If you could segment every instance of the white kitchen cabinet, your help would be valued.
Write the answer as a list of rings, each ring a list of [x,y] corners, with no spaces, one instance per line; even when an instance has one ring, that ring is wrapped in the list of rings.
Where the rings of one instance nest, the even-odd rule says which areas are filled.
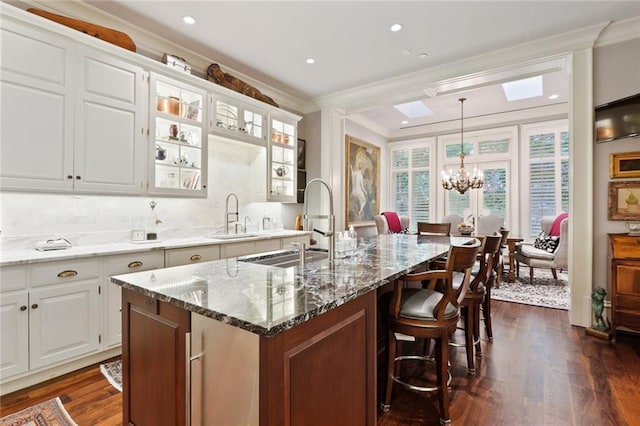
[[[206,92],[197,88],[155,73],[150,73],[150,116],[152,147],[149,153],[149,193],[195,197],[207,197],[207,150],[205,124],[205,106]]]
[[[2,114],[0,176],[2,189],[66,192],[70,191],[139,194],[144,190],[143,182],[146,164],[144,160],[147,86],[141,68],[71,42],[57,35],[5,21],[1,35],[3,42],[1,66]]]
[[[43,190],[70,191],[73,187],[73,165],[74,86],[77,79],[76,74],[74,45],[63,38],[52,34],[45,34],[35,29],[21,26],[6,20],[1,25],[0,37],[2,41],[0,68],[1,113],[0,140],[0,184],[3,189],[23,190]]]
[[[209,261],[220,259],[220,245],[208,245],[206,246],[199,246],[169,249],[165,250],[165,266],[170,267]]]
[[[100,322],[102,312],[99,293],[100,279],[102,270],[100,257],[47,263],[31,265],[29,273],[29,357],[30,369],[35,369],[99,351],[101,347]]]
[[[101,347],[100,340],[100,308],[98,288],[100,280],[96,277],[88,280],[60,285],[43,287],[29,292],[29,356],[30,368],[34,369],[99,351]]]
[[[223,259],[270,251],[279,250],[281,246],[281,238],[272,238],[270,239],[243,241],[222,244],[220,250],[221,258]]]
[[[29,324],[29,315],[28,306],[29,300],[27,291],[20,291],[7,294],[0,294],[0,379],[4,379],[8,377],[28,371],[29,367],[29,344],[28,340],[29,336],[28,328]]]
[[[28,371],[29,367],[29,334],[28,330],[29,320],[27,282],[27,268],[22,266],[9,266],[0,268],[0,380]]]
[[[122,319],[121,310],[121,287],[110,282],[110,276],[162,268],[164,267],[164,250],[153,251],[136,253],[129,253],[120,255],[106,256],[104,260],[105,276],[103,288],[104,299],[103,344],[105,349],[120,346],[122,339],[122,330],[121,323]]]
[[[296,202],[297,188],[296,189],[297,167],[297,124],[290,120],[271,117],[270,122],[270,134],[268,150],[268,166],[267,175],[269,176],[268,180],[267,196],[269,201],[292,202]]]
[[[100,192],[138,194],[143,193],[146,168],[147,137],[145,133],[147,120],[147,75],[142,68],[117,59],[111,56],[83,48],[80,57],[80,70],[76,108],[75,142],[74,149],[74,189],[86,192]]]
[[[241,140],[259,145],[266,146],[267,142],[267,136],[268,122],[266,112],[256,106],[252,106],[217,94],[210,94],[209,99],[209,132],[218,135],[237,140]]]

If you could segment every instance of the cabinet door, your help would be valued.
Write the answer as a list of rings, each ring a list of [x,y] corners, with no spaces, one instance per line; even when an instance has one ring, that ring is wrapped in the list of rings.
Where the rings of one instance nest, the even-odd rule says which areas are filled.
[[[73,100],[74,68],[72,64],[73,54],[69,43],[54,35],[47,35],[30,28],[23,28],[5,20],[0,31],[2,42],[0,65],[1,116],[0,137],[0,184],[3,189],[21,190],[26,189],[69,191],[73,186]]]
[[[122,337],[121,287],[110,282],[110,276],[162,268],[164,267],[164,251],[155,251],[109,256],[105,257],[105,266],[106,276],[103,288],[105,297],[104,312],[103,345],[105,349],[121,345]]]
[[[273,118],[271,120],[271,129],[269,149],[269,170],[267,171],[268,181],[268,199],[271,201],[292,202],[296,202],[297,189],[296,184],[297,150],[296,125],[292,123]]]
[[[60,285],[47,286],[31,291],[29,295],[29,304],[30,368],[34,369],[70,359],[74,357],[95,352],[100,349],[99,321],[101,312],[98,293],[99,279],[92,279]]]
[[[8,377],[27,371],[29,367],[29,349],[28,342],[29,334],[28,326],[29,322],[28,299],[28,295],[26,291],[0,295],[0,378],[4,380]]]
[[[207,144],[204,119],[206,93],[202,90],[151,72],[150,85],[151,134],[153,135],[153,144],[149,154],[150,159],[149,178],[149,193],[179,195],[194,197],[207,197]]]
[[[246,105],[234,100],[226,98],[217,94],[210,95],[210,118],[209,129],[210,133],[219,135],[236,140],[240,140],[265,146],[267,142],[267,113],[256,107]]]
[[[76,190],[100,192],[139,194],[143,192],[143,178],[146,167],[145,155],[146,149],[144,129],[146,121],[147,95],[148,88],[145,81],[145,74],[141,68],[99,53],[86,50],[80,57],[78,67],[81,70],[76,107],[74,181]]]

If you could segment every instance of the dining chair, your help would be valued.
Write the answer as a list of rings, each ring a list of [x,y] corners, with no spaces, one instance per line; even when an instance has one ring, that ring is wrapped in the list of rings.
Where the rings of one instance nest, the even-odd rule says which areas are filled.
[[[389,225],[386,218],[383,214],[374,216],[374,220],[376,225],[377,233],[379,235],[392,233],[390,229],[389,230]],[[411,220],[409,216],[405,215],[398,215],[401,225],[402,229],[405,230],[409,228]]]
[[[444,235],[450,235],[451,225],[450,223],[445,223],[423,222],[417,222],[417,230],[418,234]]]
[[[477,222],[476,231],[476,235],[492,235],[500,231],[500,228],[504,226],[504,218],[498,216],[494,214],[490,214],[478,217]]]
[[[444,216],[441,221],[443,223],[449,223],[451,224],[450,231],[450,235],[455,236],[459,236],[463,235],[458,231],[458,225],[464,222],[464,220],[461,216],[453,214],[445,216]]]
[[[440,411],[441,423],[450,423],[448,381],[449,337],[456,329],[459,317],[459,306],[466,293],[471,277],[471,270],[475,262],[481,243],[476,239],[472,245],[452,245],[448,252],[447,261],[444,269],[407,274],[395,281],[393,291],[383,295],[380,300],[380,308],[388,329],[388,355],[386,392],[382,411],[390,411],[393,382],[400,384],[410,390],[421,392],[437,392]],[[399,377],[399,361],[418,358],[427,361],[431,359],[420,356],[397,356],[398,338],[403,335],[435,340],[436,387],[427,387],[413,385]],[[408,283],[428,281],[427,288],[409,287]],[[435,290],[439,282],[444,287],[442,292]]]

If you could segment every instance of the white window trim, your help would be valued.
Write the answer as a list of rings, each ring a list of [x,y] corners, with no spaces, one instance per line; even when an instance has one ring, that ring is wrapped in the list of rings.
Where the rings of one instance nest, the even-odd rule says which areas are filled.
[[[436,199],[436,189],[439,188],[439,170],[435,167],[437,166],[436,155],[436,137],[427,137],[425,138],[407,140],[400,142],[390,142],[388,145],[388,177],[389,181],[388,190],[388,203],[390,208],[393,201],[393,189],[391,184],[392,174],[395,170],[393,168],[393,150],[410,149],[418,147],[427,147],[429,150],[429,169],[430,173],[429,194],[429,199],[436,203],[436,206],[429,205],[429,221],[434,221],[438,202]],[[409,203],[409,213],[411,210],[413,200],[410,192]],[[409,173],[409,189],[411,192],[411,173]],[[415,226],[413,217],[411,227]],[[411,167],[409,167],[408,171],[411,171]]]

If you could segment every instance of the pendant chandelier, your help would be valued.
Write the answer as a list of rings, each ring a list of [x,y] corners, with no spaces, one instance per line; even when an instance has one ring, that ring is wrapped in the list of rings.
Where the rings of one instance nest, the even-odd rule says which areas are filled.
[[[472,177],[465,168],[464,161],[465,156],[464,152],[463,137],[463,104],[466,98],[460,98],[459,100],[461,104],[461,144],[459,157],[460,159],[460,168],[456,171],[449,170],[448,174],[444,169],[442,172],[442,185],[445,190],[449,190],[456,189],[460,194],[464,194],[469,189],[478,189],[483,187],[483,173],[475,168]]]

